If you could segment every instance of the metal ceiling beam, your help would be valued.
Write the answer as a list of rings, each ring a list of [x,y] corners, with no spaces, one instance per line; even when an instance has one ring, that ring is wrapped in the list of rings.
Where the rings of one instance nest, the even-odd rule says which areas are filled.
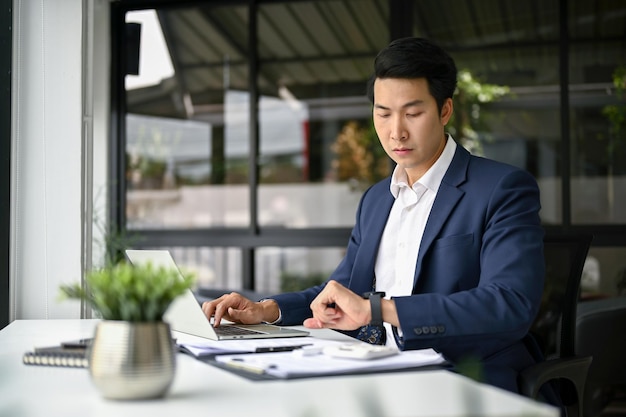
[[[174,93],[170,96],[174,104],[174,107],[180,115],[189,118],[193,115],[193,109],[191,103],[187,103],[186,100],[191,100],[191,96],[185,78],[184,68],[181,62],[179,53],[180,49],[173,45],[174,36],[167,13],[157,10],[156,12],[172,63],[174,70],[174,79],[176,80]]]

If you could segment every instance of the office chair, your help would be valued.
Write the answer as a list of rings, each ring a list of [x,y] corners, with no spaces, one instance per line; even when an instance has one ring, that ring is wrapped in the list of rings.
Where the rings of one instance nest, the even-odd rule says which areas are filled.
[[[583,302],[578,305],[576,325],[576,352],[581,355],[588,355],[593,357],[593,361],[589,369],[585,390],[583,416],[588,417],[598,416],[609,403],[616,399],[623,399],[626,392],[626,297],[617,297]]]
[[[543,297],[539,312],[526,341],[534,347],[538,346],[545,359],[520,373],[519,383],[521,394],[536,399],[540,398],[540,390],[548,382],[559,396],[568,417],[582,414],[584,388],[588,369],[592,359],[590,356],[578,356],[575,351],[576,309],[578,300],[583,267],[592,239],[592,235],[586,234],[564,233],[560,234],[547,234],[544,239],[544,255],[546,271]]]

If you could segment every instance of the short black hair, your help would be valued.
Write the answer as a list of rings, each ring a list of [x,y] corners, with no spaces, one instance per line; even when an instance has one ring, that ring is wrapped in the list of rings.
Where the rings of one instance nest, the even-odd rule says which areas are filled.
[[[374,103],[374,84],[377,79],[395,78],[400,79],[411,79],[426,78],[430,93],[436,100],[440,112],[443,104],[447,98],[452,98],[457,84],[457,69],[454,61],[450,55],[435,43],[427,39],[415,37],[408,37],[395,40],[379,52],[374,61],[374,71],[367,83],[367,95],[370,101]]]

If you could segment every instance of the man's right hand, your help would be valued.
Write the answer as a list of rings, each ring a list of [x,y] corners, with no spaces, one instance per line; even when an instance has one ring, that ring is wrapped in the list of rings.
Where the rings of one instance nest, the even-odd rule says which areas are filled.
[[[219,326],[222,319],[244,324],[257,324],[263,322],[275,322],[279,317],[279,308],[276,302],[270,299],[262,302],[254,302],[235,292],[224,295],[214,300],[203,303],[202,309],[207,318],[214,317],[214,326]]]

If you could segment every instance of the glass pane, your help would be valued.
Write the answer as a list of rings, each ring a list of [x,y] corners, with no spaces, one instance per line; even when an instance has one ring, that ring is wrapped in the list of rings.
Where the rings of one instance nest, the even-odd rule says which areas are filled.
[[[258,291],[271,294],[300,290],[324,282],[336,268],[343,256],[345,248],[293,248],[268,247],[257,249],[255,267],[256,275],[256,287]]]
[[[618,296],[626,296],[626,247],[597,248],[592,247],[586,260],[581,281],[581,300],[589,300],[599,298]]]
[[[582,3],[571,11],[570,25],[572,33],[572,46],[570,50],[570,89],[571,105],[570,109],[572,156],[572,222],[576,224],[626,224],[626,41],[623,35],[625,7],[622,2],[602,2],[597,9]]]
[[[208,288],[231,289],[236,290],[242,288],[241,250],[237,248],[193,247],[160,247],[154,249],[169,250],[178,266],[182,271],[188,272],[193,274],[195,278],[195,288]]]
[[[264,294],[274,294],[306,288],[320,283],[326,280],[340,262],[344,252],[345,248],[292,248],[267,247],[259,249],[256,253],[255,267],[256,279],[256,292]],[[177,264],[182,270],[193,273],[196,278],[196,288],[200,289],[200,293],[210,293],[211,289],[234,291],[242,290],[241,250],[237,248],[181,247],[160,248],[169,249]]]
[[[249,87],[247,35],[248,27],[246,7],[201,7],[128,12],[126,22],[142,22],[139,74],[126,76],[127,102],[126,133],[127,229],[156,228],[194,228],[228,226],[242,227],[249,224],[248,158],[249,146],[247,131],[249,124],[249,105],[245,98]],[[153,75],[158,68],[167,70]]]
[[[259,6],[258,51],[260,60],[258,84],[260,93],[259,110],[260,142],[259,172],[260,176],[258,218],[261,225],[294,228],[352,226],[358,201],[364,188],[378,179],[389,175],[389,163],[371,127],[371,107],[365,95],[365,86],[372,69],[372,61],[378,50],[387,44],[389,37],[387,25],[388,7],[386,1],[353,0],[349,1],[316,1],[268,4]],[[361,158],[355,161],[355,151],[347,152],[349,146],[356,146]]]
[[[559,121],[559,82],[558,39],[559,32],[558,1],[550,0],[534,4],[509,0],[498,2],[457,2],[452,0],[415,2],[414,35],[431,37],[443,46],[455,59],[459,73],[454,115],[447,130],[465,147],[473,153],[518,166],[531,172],[537,179],[541,190],[542,206],[541,216],[544,223],[559,223],[561,219],[561,173],[560,151],[561,131]],[[451,13],[435,12],[443,7]],[[492,17],[497,9],[497,17]]]

